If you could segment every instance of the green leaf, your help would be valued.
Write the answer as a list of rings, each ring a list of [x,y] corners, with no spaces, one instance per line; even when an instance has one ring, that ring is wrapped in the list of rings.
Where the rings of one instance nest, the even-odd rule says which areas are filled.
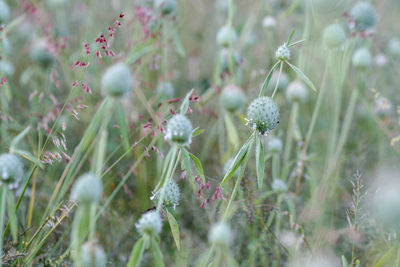
[[[294,28],[289,36],[287,43],[287,45],[289,45],[292,38],[295,32],[295,30]]]
[[[224,118],[225,116],[225,121],[228,138],[228,139],[233,146],[235,152],[238,149],[239,145],[239,136],[237,130],[232,121],[230,114],[226,112]]]
[[[43,169],[44,167],[44,166],[41,161],[34,156],[30,153],[26,151],[17,149],[13,149],[13,151],[12,152],[34,163],[39,166],[39,167]]]
[[[270,71],[263,83],[263,84],[259,93],[259,97],[263,96],[267,87],[268,87],[270,81],[274,70],[278,65],[280,62],[281,61],[277,61],[273,66]]]
[[[193,137],[200,135],[205,131],[205,129],[201,129],[197,127],[197,128],[194,129],[192,133]]]
[[[178,249],[179,251],[180,249],[180,233],[178,224],[176,220],[172,214],[170,213],[168,209],[166,209],[168,220],[171,230],[174,240]]]
[[[14,196],[11,191],[7,190],[7,209],[10,226],[13,240],[14,243],[17,242],[18,234],[18,221],[16,213],[16,208]]]
[[[206,179],[205,178],[203,169],[202,165],[200,161],[196,156],[191,153],[189,153],[190,156],[196,168],[204,183],[206,183]]]
[[[182,57],[184,57],[186,56],[185,53],[180,37],[178,31],[177,32],[176,27],[171,27],[174,29],[173,32],[173,40],[175,47],[175,49],[178,55]]]
[[[236,155],[233,161],[229,167],[220,185],[221,187],[232,177],[235,172],[240,166],[243,160],[250,149],[250,144],[252,144],[254,139],[254,135],[251,135],[249,139],[246,142],[240,149],[238,153]]]
[[[145,42],[138,45],[134,47],[130,53],[129,53],[125,62],[129,65],[134,63],[139,59],[145,55],[150,53],[154,51],[155,50],[155,46],[153,45],[154,41],[154,39],[150,38],[152,39],[149,39]]]
[[[132,250],[129,261],[128,262],[127,267],[136,267],[140,266],[141,261],[145,248],[145,246],[144,237],[141,237],[135,244]]]
[[[180,108],[180,114],[182,115],[186,115],[187,112],[189,107],[189,99],[192,94],[194,89],[193,89],[187,94],[186,95],[184,99]]]
[[[157,241],[155,238],[152,238],[152,242],[151,240],[152,246],[151,244],[152,249],[154,264],[154,266],[159,267],[164,267],[165,265],[164,266],[163,256],[161,250]]]
[[[383,266],[390,257],[394,250],[395,246],[394,246],[382,256],[374,266],[374,267],[378,267]]]
[[[11,140],[10,145],[10,149],[11,153],[14,149],[16,149],[17,144],[28,134],[31,129],[31,128],[29,125],[28,127],[24,129],[24,130]]]
[[[297,67],[293,65],[287,61],[285,62],[294,70],[301,80],[303,80],[312,90],[317,91],[316,87],[314,85],[308,77]]]
[[[342,266],[344,267],[348,267],[348,263],[345,256],[343,254],[341,258],[342,258]]]
[[[262,140],[257,136],[256,140],[257,144],[256,145],[256,152],[255,150],[256,156],[256,166],[257,174],[258,188],[261,189],[262,189],[264,176],[265,162],[264,157],[264,150]]]
[[[191,183],[192,187],[194,187],[194,179],[192,170],[191,166],[191,162],[190,158],[189,153],[186,149],[182,147],[181,150],[182,161],[181,162],[181,169],[186,171],[187,174]]]

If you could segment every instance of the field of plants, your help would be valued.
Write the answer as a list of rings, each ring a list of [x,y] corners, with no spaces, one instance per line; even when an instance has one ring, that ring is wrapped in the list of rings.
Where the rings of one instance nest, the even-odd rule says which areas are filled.
[[[207,267],[262,266],[317,267],[400,266],[400,147],[400,0],[33,0],[0,0],[0,266],[66,266],[89,267],[120,266],[190,266]]]

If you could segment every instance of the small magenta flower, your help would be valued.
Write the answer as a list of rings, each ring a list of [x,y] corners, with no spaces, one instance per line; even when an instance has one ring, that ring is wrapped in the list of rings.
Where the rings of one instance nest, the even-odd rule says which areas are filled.
[[[7,184],[9,189],[13,189],[17,188],[20,181],[21,180],[24,173],[23,167],[24,167],[22,162],[19,158],[19,157],[13,154],[7,153],[9,154],[1,154],[0,157],[0,185]]]
[[[86,243],[82,245],[81,254],[81,258],[82,266],[95,267],[105,267],[107,262],[106,254],[105,253],[102,247],[93,243],[94,242],[86,242]]]
[[[352,58],[352,62],[355,67],[359,70],[363,71],[368,69],[371,67],[372,63],[372,57],[370,52],[367,48],[363,47],[362,48],[358,48],[354,53]]]
[[[234,112],[239,110],[242,109],[246,102],[246,97],[242,90],[238,87],[234,85],[228,85],[226,86],[225,86],[221,93],[220,100],[221,105],[228,111],[230,112]]]
[[[185,145],[189,145],[191,144],[192,136],[192,132],[193,128],[191,123],[189,119],[188,120],[186,116],[179,114],[175,114],[167,123],[165,136],[165,140],[168,140],[178,144]]]
[[[217,43],[222,47],[229,47],[230,45],[234,45],[237,39],[237,35],[235,30],[232,26],[226,25],[221,28],[220,29],[217,34]]]
[[[331,24],[325,28],[323,35],[323,41],[326,47],[330,49],[340,49],[343,45],[345,41],[346,37],[346,35],[342,27],[338,24]]]
[[[71,192],[70,198],[76,202],[81,205],[89,205],[94,203],[98,203],[100,199],[103,192],[103,186],[100,178],[91,173],[87,173],[80,176],[75,182],[72,187]]]
[[[248,108],[247,113],[247,125],[258,131],[261,135],[267,135],[276,127],[279,122],[279,112],[278,108],[272,98],[264,96],[265,97],[260,97],[252,101]]]
[[[173,87],[172,83],[168,82],[160,82],[157,86],[156,91],[159,96],[164,99],[170,99],[174,97],[175,91],[174,87]]]
[[[308,90],[306,86],[301,82],[296,80],[296,81],[291,82],[287,88],[286,93],[286,99],[290,102],[301,102],[303,103],[307,101],[308,97]]]
[[[175,12],[177,5],[177,1],[175,0],[155,0],[154,5],[156,8],[160,10],[162,14],[167,15],[172,14]]]
[[[355,26],[358,31],[363,31],[371,28],[375,25],[376,21],[376,14],[375,10],[371,4],[367,2],[363,1],[360,1],[355,4],[351,10],[350,13],[351,18],[354,20]]]
[[[286,61],[290,59],[291,53],[286,43],[285,43],[282,45],[276,50],[275,55],[276,58],[281,61]]]
[[[211,227],[209,234],[209,241],[210,243],[220,247],[229,247],[232,241],[232,235],[231,231],[229,227],[226,223],[220,222],[218,222]]]
[[[31,48],[30,53],[30,57],[34,62],[38,63],[41,67],[46,68],[50,66],[55,60],[54,56],[50,49],[48,42],[44,39],[43,39],[36,41]]]
[[[283,147],[283,145],[281,139],[275,137],[268,140],[267,145],[267,150],[272,153],[276,153],[276,154],[281,152]]]
[[[145,213],[144,213],[137,223],[135,225],[140,234],[144,235],[145,234],[152,236],[158,235],[161,231],[162,225],[162,219],[158,211],[150,211]]]
[[[104,94],[110,95],[114,97],[121,97],[127,94],[132,90],[133,86],[133,79],[130,71],[127,65],[123,63],[117,63],[108,68],[103,74],[101,82]]]
[[[1,0],[0,1],[0,25],[8,21],[9,17],[10,17],[10,9],[8,5],[5,1]]]

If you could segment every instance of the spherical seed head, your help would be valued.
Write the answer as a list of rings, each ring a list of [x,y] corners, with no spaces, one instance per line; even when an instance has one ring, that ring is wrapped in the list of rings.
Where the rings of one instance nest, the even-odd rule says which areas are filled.
[[[170,99],[174,97],[175,90],[172,84],[173,83],[167,82],[160,82],[157,86],[157,87],[156,91],[159,96],[164,99]]]
[[[228,111],[230,112],[234,112],[239,110],[242,109],[246,101],[246,97],[242,90],[238,87],[234,85],[228,85],[226,86],[225,86],[221,93],[220,100],[221,105]]]
[[[289,102],[306,102],[308,98],[308,90],[307,88],[302,82],[298,81],[292,81],[287,88],[286,93],[286,97]]]
[[[178,185],[172,178],[166,186],[163,199],[163,204],[168,207],[171,206],[175,209],[175,207],[179,205],[180,197],[180,190]],[[157,198],[158,200],[162,193],[162,190],[159,190],[155,196],[156,200]]]
[[[282,45],[276,50],[275,55],[276,58],[282,61],[286,61],[290,59],[291,53],[286,43],[285,43]]]
[[[287,74],[283,72],[282,72],[279,79],[278,90],[285,90],[289,84],[290,82],[290,80]],[[278,82],[279,71],[274,71],[271,77],[270,81],[268,85],[268,90],[274,90],[277,82]]]
[[[209,234],[209,242],[217,246],[223,247],[227,247],[231,244],[232,240],[232,236],[231,231],[229,227],[226,223],[220,222],[215,224],[211,227]]]
[[[388,44],[388,50],[389,54],[396,58],[398,61],[400,58],[400,38],[396,37],[395,37],[391,39]]]
[[[325,28],[323,35],[323,41],[326,47],[330,49],[338,49],[342,47],[345,41],[346,37],[346,35],[342,27],[338,24],[331,24]]]
[[[267,150],[272,153],[280,153],[282,151],[283,145],[281,139],[275,137],[268,140],[267,145]]]
[[[15,189],[18,185],[20,180],[21,180],[24,173],[23,168],[23,164],[19,157],[13,154],[12,154],[6,153],[8,154],[1,154],[0,157],[0,185],[7,184],[10,189]]]
[[[237,35],[235,30],[232,26],[226,25],[221,28],[220,29],[217,34],[217,43],[222,47],[228,47],[232,44],[233,46],[237,39]]]
[[[192,132],[193,128],[191,123],[189,119],[185,116],[180,114],[175,114],[167,123],[165,137],[166,140],[169,140],[176,143],[184,145],[190,145],[192,137]]]
[[[1,0],[0,1],[0,24],[7,22],[10,16],[10,10],[8,5],[5,1]]]
[[[53,53],[50,50],[48,42],[44,39],[43,39],[36,41],[31,48],[30,53],[30,58],[35,62],[41,66],[41,67],[46,68],[53,64],[55,60]]]
[[[71,192],[70,199],[76,201],[80,205],[89,205],[93,203],[98,203],[100,199],[103,192],[103,186],[100,178],[91,173],[87,173],[80,176],[75,182],[72,187]]]
[[[97,245],[92,242],[86,242],[86,243],[82,245],[81,254],[81,255],[82,266],[93,267],[105,267],[107,262],[106,255],[104,251],[101,247]]]
[[[132,90],[133,86],[133,80],[132,75],[128,66],[123,63],[117,63],[106,69],[102,77],[101,84],[102,84],[103,94],[107,94],[114,97],[121,97],[127,94]]]
[[[351,16],[355,23],[355,26],[358,31],[361,31],[366,30],[371,28],[375,25],[376,21],[376,14],[375,10],[371,4],[367,2],[361,1],[354,5],[350,12],[350,16]]]
[[[11,62],[5,61],[1,60],[3,61],[0,61],[0,73],[4,74],[8,76],[12,76],[14,73],[14,67]]]
[[[248,125],[261,134],[266,135],[272,130],[276,127],[279,122],[279,111],[274,101],[269,97],[259,97],[251,102],[248,108],[247,113],[247,117]]]
[[[356,50],[353,55],[352,60],[353,65],[359,70],[366,70],[370,68],[372,63],[372,57],[370,51],[366,48],[363,47]]]
[[[176,9],[177,5],[177,1],[175,0],[155,0],[154,5],[157,9],[160,9],[161,13],[165,15],[168,15],[174,13]]]
[[[276,27],[277,23],[275,18],[271,16],[268,16],[264,17],[262,22],[262,26],[267,29],[272,29]]]
[[[135,225],[137,229],[142,235],[146,234],[151,235],[157,235],[161,232],[162,224],[162,219],[160,215],[157,211],[151,211],[144,213],[137,223]]]
[[[274,179],[271,184],[271,187],[274,192],[283,192],[287,190],[287,186],[285,182],[282,180],[278,178],[279,179]]]

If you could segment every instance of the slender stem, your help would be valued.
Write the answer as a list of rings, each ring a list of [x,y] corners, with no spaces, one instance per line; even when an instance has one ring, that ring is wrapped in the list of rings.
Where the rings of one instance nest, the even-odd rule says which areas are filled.
[[[6,203],[6,199],[7,191],[8,189],[6,184],[3,184],[1,187],[1,194],[0,199],[1,197],[0,210],[0,233],[2,233],[3,232],[5,215]],[[3,236],[4,235],[0,234],[0,267],[2,266],[3,250]]]
[[[277,82],[276,82],[274,90],[271,97],[272,99],[274,96],[277,91],[279,85],[281,73],[282,73],[283,63],[283,61],[280,62],[280,67],[278,75]]]

